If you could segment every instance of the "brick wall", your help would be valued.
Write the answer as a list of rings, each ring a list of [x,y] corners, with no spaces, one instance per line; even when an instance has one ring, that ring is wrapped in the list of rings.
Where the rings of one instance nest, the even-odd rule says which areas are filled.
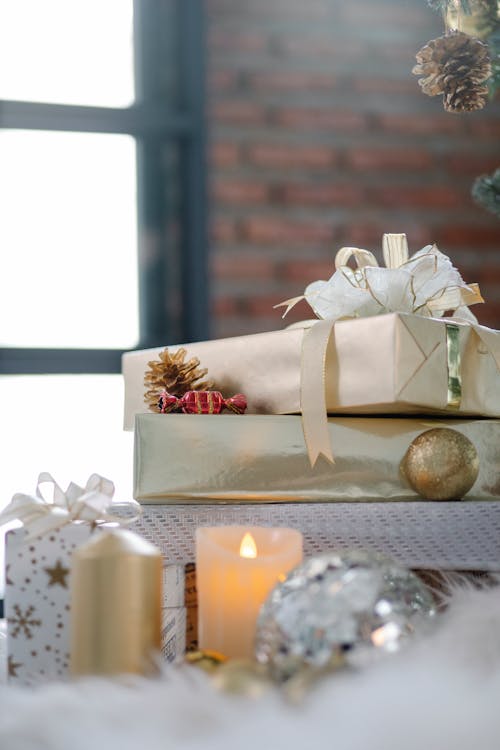
[[[218,337],[281,327],[280,313],[272,308],[273,304],[301,293],[307,282],[332,275],[334,251],[344,245],[363,246],[379,254],[383,231],[407,232],[411,252],[434,240],[453,259],[467,281],[478,281],[488,302],[478,312],[482,322],[500,327],[500,225],[494,217],[472,204],[469,187],[475,176],[499,166],[500,106],[491,104],[481,113],[454,115],[444,113],[440,99],[423,96],[411,71],[415,52],[428,40],[443,33],[440,19],[423,0],[213,0],[206,0],[209,19],[209,83],[212,305],[212,334]],[[312,316],[303,302],[291,320]]]

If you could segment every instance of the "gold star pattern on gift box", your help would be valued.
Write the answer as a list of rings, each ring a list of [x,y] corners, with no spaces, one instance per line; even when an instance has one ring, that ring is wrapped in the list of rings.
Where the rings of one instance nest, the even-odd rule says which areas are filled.
[[[22,664],[14,661],[13,657],[9,654],[8,661],[8,674],[9,678],[14,678],[18,676],[17,673],[18,669],[23,666],[22,665]]]
[[[59,559],[58,559],[53,567],[44,567],[44,571],[48,574],[49,578],[48,586],[59,585],[67,589],[67,577],[69,574],[69,568],[64,567]]]

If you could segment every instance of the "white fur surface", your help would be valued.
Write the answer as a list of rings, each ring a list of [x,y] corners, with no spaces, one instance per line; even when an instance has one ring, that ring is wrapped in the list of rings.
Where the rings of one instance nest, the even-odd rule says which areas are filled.
[[[160,681],[131,681],[126,685],[103,680],[51,685],[32,690],[0,687],[0,749],[7,750],[228,750],[500,750],[500,588],[479,591],[466,586],[453,592],[449,609],[441,616],[438,628],[431,636],[366,671],[336,675],[319,684],[300,706],[289,706],[276,693],[268,693],[258,700],[231,697],[214,692],[205,675],[192,668],[170,669]]]

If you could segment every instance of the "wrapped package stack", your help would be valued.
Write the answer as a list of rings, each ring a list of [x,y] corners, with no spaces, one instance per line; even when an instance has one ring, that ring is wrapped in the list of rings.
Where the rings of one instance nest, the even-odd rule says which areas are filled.
[[[500,545],[493,540],[499,529],[500,333],[480,325],[468,307],[483,301],[476,284],[466,284],[448,258],[432,245],[409,257],[405,235],[383,235],[385,268],[379,267],[373,253],[349,247],[338,251],[335,272],[329,281],[312,282],[303,295],[318,318],[280,331],[172,347],[127,353],[122,361],[125,380],[125,428],[135,428],[134,495],[144,507],[142,529],[154,537],[156,525],[147,519],[175,513],[179,555],[192,549],[192,536],[203,506],[205,523],[237,523],[241,513],[261,523],[275,524],[278,516],[292,519],[302,505],[300,525],[310,528],[310,551],[325,551],[339,541],[321,537],[330,516],[352,518],[360,534],[350,533],[348,545],[374,546],[398,556],[398,550],[388,549],[382,537],[361,532],[377,526],[367,520],[376,508],[389,525],[396,516],[410,543],[399,553],[402,563],[413,564],[426,544],[426,567],[469,567],[500,568]],[[448,535],[436,533],[434,548],[421,536],[426,523],[412,523],[412,509],[421,508],[421,517],[434,513],[433,500],[444,500],[437,515],[454,539],[479,523],[478,549],[474,553],[447,555]],[[302,297],[284,302],[288,310]],[[243,395],[247,403],[246,414],[242,413]]]

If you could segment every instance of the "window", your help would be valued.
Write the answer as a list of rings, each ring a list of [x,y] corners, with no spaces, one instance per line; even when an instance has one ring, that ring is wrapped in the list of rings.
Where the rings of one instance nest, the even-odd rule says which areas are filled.
[[[0,489],[0,508],[18,491],[32,492],[40,470],[49,470],[64,488],[70,480],[82,483],[95,471],[114,480],[119,498],[131,496],[132,435],[121,431],[123,391],[118,373],[122,350],[208,337],[205,216],[203,0],[0,0],[0,375],[0,401],[6,445]],[[3,544],[0,536],[0,572],[2,567]],[[43,378],[36,373],[62,373]],[[95,373],[83,377],[63,373]]]
[[[0,0],[0,373],[118,372],[122,350],[207,338],[206,210],[204,148],[204,57],[202,0],[71,0]]]

